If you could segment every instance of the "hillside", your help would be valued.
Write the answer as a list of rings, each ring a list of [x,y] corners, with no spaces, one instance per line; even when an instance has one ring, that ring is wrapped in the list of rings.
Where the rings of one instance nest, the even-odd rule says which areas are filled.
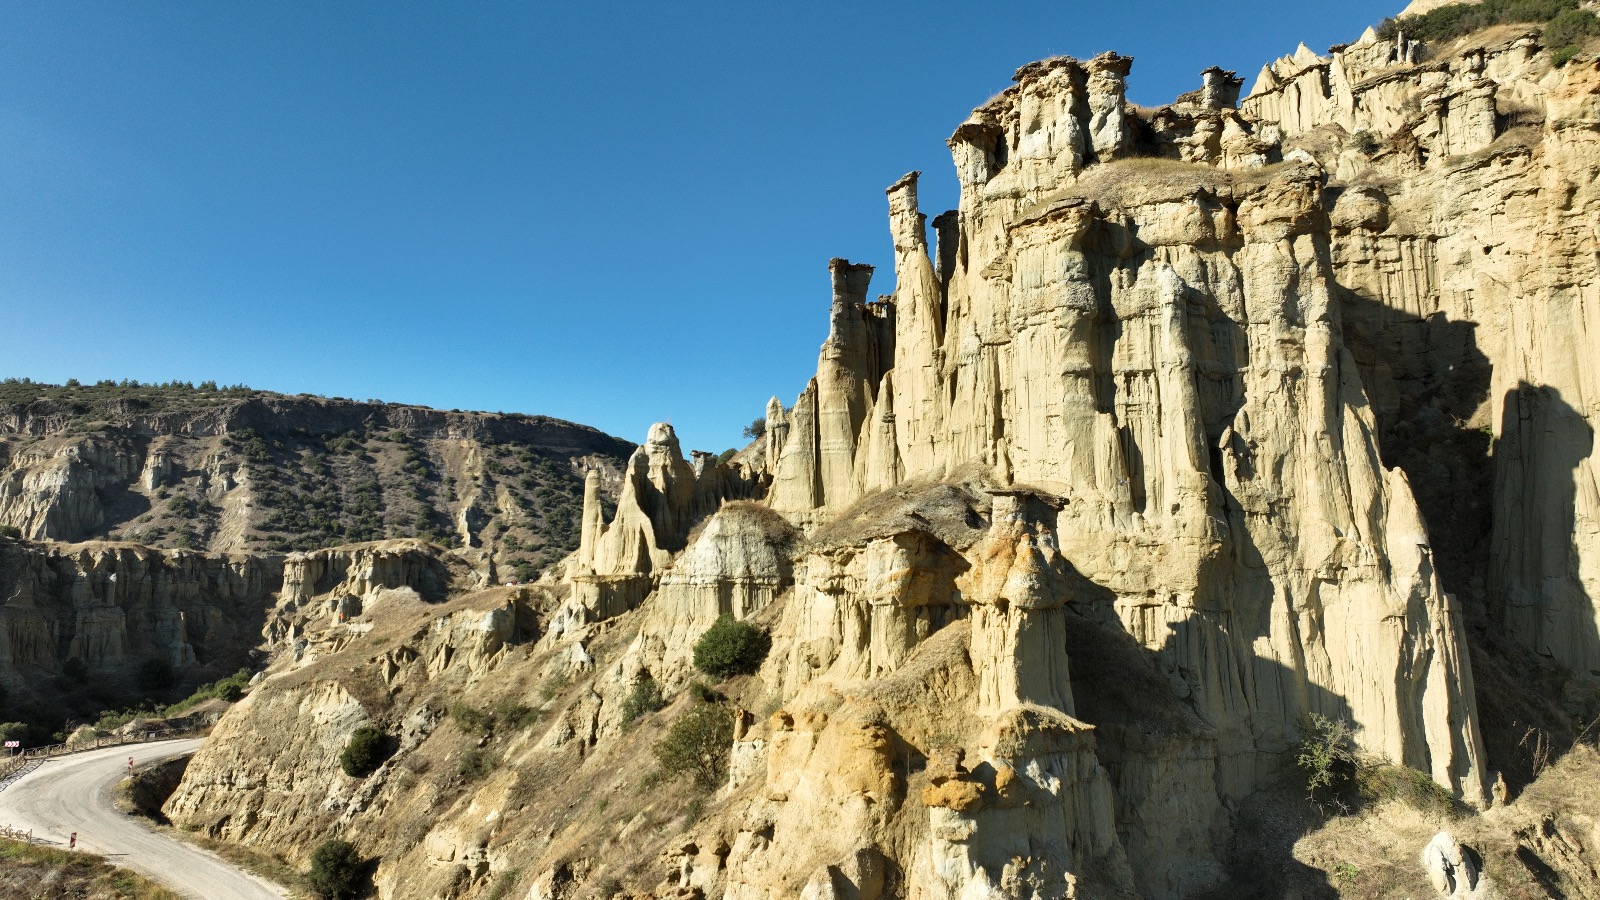
[[[435,410],[416,406],[273,394],[241,388],[103,384],[54,386],[9,379],[0,385],[0,525],[14,526],[26,538],[60,541],[108,540],[227,553],[275,553],[413,536],[449,546],[487,549],[506,578],[528,579],[575,548],[585,468],[599,467],[608,486],[632,445],[587,427],[539,416]]]

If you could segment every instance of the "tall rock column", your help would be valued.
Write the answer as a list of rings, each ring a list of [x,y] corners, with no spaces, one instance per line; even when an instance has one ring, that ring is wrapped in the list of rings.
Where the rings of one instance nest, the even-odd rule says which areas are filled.
[[[696,496],[697,476],[684,457],[674,431],[668,423],[653,424],[646,441],[628,460],[615,516],[609,524],[600,524],[597,482],[592,501],[586,478],[585,519],[577,565],[569,575],[574,587],[573,599],[589,619],[606,619],[636,607],[654,586],[656,574],[670,565],[674,551],[684,548],[688,532],[702,511]]]
[[[893,299],[896,317],[894,403],[899,454],[908,472],[926,472],[939,469],[943,458],[938,443],[943,434],[946,415],[942,376],[944,324],[939,282],[929,255],[923,216],[917,206],[917,171],[903,177],[888,189],[891,232],[895,249],[897,285]]]
[[[1125,119],[1125,83],[1133,59],[1106,51],[1085,64],[1087,79],[1086,91],[1089,116],[1087,127],[1090,146],[1097,162],[1105,162],[1119,157],[1126,146],[1128,137]]]
[[[765,451],[766,464],[769,471],[774,471],[788,435],[789,428],[786,413],[779,398],[775,396],[770,398],[766,408]]]
[[[970,657],[979,677],[978,713],[990,717],[1020,705],[1046,706],[1072,716],[1074,708],[1066,651],[1065,605],[1073,593],[1070,568],[1057,547],[1054,533],[1046,522],[1053,514],[1050,499],[1024,492],[999,492],[994,495],[991,527],[984,541],[974,548],[972,569],[958,578],[957,585],[973,608]]]
[[[857,446],[873,402],[879,378],[889,362],[881,357],[865,300],[874,267],[836,258],[829,263],[833,292],[830,314],[830,332],[820,351],[817,374],[818,465],[823,505],[840,506],[853,500],[861,493],[856,470]]]

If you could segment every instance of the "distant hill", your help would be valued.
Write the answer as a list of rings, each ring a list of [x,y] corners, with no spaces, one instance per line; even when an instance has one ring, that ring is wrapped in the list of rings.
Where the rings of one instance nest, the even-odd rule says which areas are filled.
[[[577,546],[585,467],[600,468],[607,489],[634,445],[589,427],[543,416],[438,410],[420,406],[272,393],[240,386],[116,383],[50,385],[12,378],[0,383],[0,526],[27,538],[64,541],[123,540],[160,547],[232,552],[277,553],[390,538],[419,537],[450,546],[485,547],[505,576],[528,578]]]

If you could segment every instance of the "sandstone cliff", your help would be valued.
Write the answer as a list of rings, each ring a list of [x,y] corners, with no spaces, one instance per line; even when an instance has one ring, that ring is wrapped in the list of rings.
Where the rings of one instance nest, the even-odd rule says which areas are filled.
[[[669,426],[656,426],[625,466],[615,512],[602,508],[598,473],[588,481],[578,551],[536,587],[462,592],[442,605],[327,602],[319,654],[282,656],[257,693],[226,716],[166,807],[178,824],[303,862],[310,834],[348,837],[377,860],[380,897],[1066,898],[1224,896],[1272,825],[1258,816],[1294,782],[1293,753],[1313,715],[1346,725],[1364,757],[1418,772],[1464,810],[1490,805],[1494,770],[1509,769],[1506,711],[1479,708],[1525,662],[1572,716],[1594,697],[1596,512],[1592,308],[1600,299],[1595,167],[1600,164],[1600,60],[1585,54],[1557,67],[1535,36],[1502,29],[1436,47],[1370,33],[1324,58],[1305,48],[1268,65],[1243,101],[1240,77],[1210,68],[1196,90],[1157,110],[1126,103],[1127,57],[1053,58],[1018,69],[1014,84],[963,121],[949,141],[962,198],[927,229],[913,172],[887,189],[895,291],[869,302],[872,267],[833,259],[829,332],[812,379],[789,408],[769,402],[763,440],[728,464],[685,459]],[[648,747],[714,689],[693,684],[692,642],[724,614],[758,624],[773,642],[759,673],[717,683],[734,719],[724,781],[711,795],[648,774]],[[373,723],[397,736],[397,755],[365,780],[340,773],[337,753],[356,726]],[[1521,833],[1500,860],[1535,873],[1556,842]],[[1313,883],[1338,888],[1337,860],[1311,854]],[[1555,868],[1588,866],[1581,849]],[[1475,664],[1494,676],[1480,693]]]
[[[40,547],[14,542],[0,542],[0,683],[17,706],[92,684],[110,701],[124,700],[130,691],[156,693],[170,685],[141,686],[141,668],[153,661],[189,686],[230,673],[251,663],[250,650],[258,645],[269,598],[282,586],[282,559],[241,555],[213,555],[124,544],[97,543]],[[54,683],[65,674],[67,684]]]
[[[57,725],[69,715],[88,715],[141,700],[177,699],[196,685],[260,663],[277,652],[303,661],[327,650],[326,631],[353,616],[391,604],[438,603],[454,588],[487,585],[483,561],[416,540],[381,542],[278,556],[215,554],[115,543],[39,544],[0,540],[0,703],[17,716]]]

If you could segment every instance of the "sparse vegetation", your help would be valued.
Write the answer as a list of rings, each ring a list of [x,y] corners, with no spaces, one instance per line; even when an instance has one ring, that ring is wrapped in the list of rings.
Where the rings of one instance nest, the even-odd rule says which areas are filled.
[[[510,892],[520,878],[520,869],[511,869],[502,873],[484,900],[503,900],[510,896]]]
[[[703,634],[694,647],[694,664],[699,670],[716,677],[729,677],[742,674],[753,674],[760,666],[771,646],[770,636],[747,622],[736,620],[729,614],[724,614]]]
[[[233,674],[211,683],[200,686],[187,698],[165,708],[162,714],[169,717],[181,714],[209,699],[216,699],[228,702],[237,702],[247,692],[252,675],[248,669],[242,668]]]
[[[1543,24],[1543,42],[1550,49],[1556,65],[1565,65],[1589,38],[1600,35],[1600,18],[1583,6],[1582,0],[1483,0],[1478,3],[1456,3],[1437,8],[1422,14],[1384,20],[1378,27],[1379,36],[1389,40],[1402,31],[1407,37],[1427,41],[1441,41],[1453,39],[1494,25],[1515,24]]]
[[[329,840],[318,846],[312,853],[310,869],[306,877],[307,884],[317,896],[326,900],[348,900],[357,896],[365,879],[366,862],[360,856],[353,845],[343,840]]]
[[[659,686],[649,675],[637,682],[624,702],[622,709],[623,726],[631,726],[648,714],[666,707],[666,700]]]
[[[504,424],[532,418],[516,414],[482,414],[496,422],[495,429],[481,438],[484,464],[481,473],[457,472],[460,463],[423,428],[410,431],[381,424],[390,405],[368,400],[369,409],[313,409],[303,418],[287,405],[276,423],[235,429],[217,438],[221,467],[250,486],[244,549],[257,552],[284,553],[411,536],[445,546],[459,546],[462,539],[453,526],[457,505],[475,478],[481,494],[507,497],[509,502],[489,514],[500,533],[518,532],[496,562],[520,581],[531,581],[576,547],[583,483],[570,450],[543,447],[537,430],[505,430]],[[149,384],[129,381],[57,386],[12,377],[0,383],[0,408],[21,416],[67,421],[66,434],[115,433],[133,417],[198,414],[253,400],[276,404],[297,400],[329,401],[309,394],[290,397],[240,386],[218,387],[212,382]],[[180,482],[177,475],[150,491],[151,505],[135,514],[106,521],[103,536],[174,548],[205,550],[216,540],[223,512],[210,496]],[[186,469],[211,452],[204,439],[185,434],[174,446],[174,464]],[[592,450],[620,461],[625,449],[605,447],[603,438]],[[294,427],[295,421],[315,422],[320,428]]]
[[[494,709],[494,724],[512,730],[523,730],[535,724],[543,717],[541,711],[521,703],[512,698],[505,698],[498,702]]]
[[[113,867],[100,857],[79,851],[68,851],[0,838],[0,895],[17,898],[50,898],[95,898],[99,900],[179,900],[178,895],[131,872]]]
[[[1446,814],[1453,810],[1455,803],[1451,793],[1426,774],[1408,767],[1383,763],[1371,763],[1358,766],[1356,780],[1361,800],[1370,805],[1392,800],[1400,801],[1422,812]]]
[[[498,758],[491,753],[479,748],[471,748],[464,752],[458,762],[457,773],[465,781],[476,781],[486,776],[495,770],[499,764]]]
[[[1455,808],[1452,794],[1425,773],[1362,754],[1356,747],[1351,728],[1345,723],[1314,714],[1309,717],[1296,758],[1296,764],[1305,775],[1308,794],[1319,806],[1346,814],[1359,805],[1369,806],[1388,801],[1400,801],[1421,812],[1447,814]]]
[[[457,702],[450,707],[450,716],[462,731],[468,734],[478,736],[486,736],[492,732],[494,725],[494,716],[490,713],[471,706],[463,702]]]
[[[711,788],[725,780],[733,733],[733,717],[724,705],[715,703],[695,702],[671,727],[654,749],[663,772],[670,776],[687,775],[700,787]]]
[[[18,526],[6,524],[0,525],[0,538],[4,538],[14,540],[18,540],[22,539],[22,531]]]
[[[372,726],[360,726],[352,734],[340,757],[340,765],[345,774],[354,777],[363,778],[369,775],[394,753],[394,740],[382,730]]]
[[[564,691],[570,685],[571,677],[569,673],[562,671],[558,671],[547,677],[541,686],[539,691],[542,701],[547,703]]]
[[[1343,805],[1345,797],[1356,778],[1359,760],[1350,728],[1347,724],[1313,713],[1308,720],[1296,758],[1296,765],[1305,773],[1307,790],[1312,799],[1320,804],[1326,802]]]

